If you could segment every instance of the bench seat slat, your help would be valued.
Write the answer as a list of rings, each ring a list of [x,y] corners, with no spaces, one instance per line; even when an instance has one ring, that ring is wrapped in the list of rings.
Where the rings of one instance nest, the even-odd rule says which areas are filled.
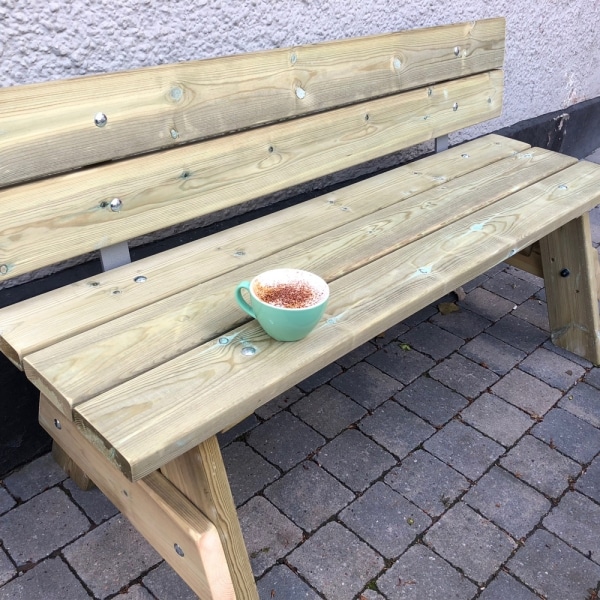
[[[212,213],[354,166],[500,114],[503,84],[502,71],[494,71],[435,86],[430,96],[422,89],[380,99],[185,147],[33,183],[0,192],[3,217],[0,226],[0,238],[12,238],[9,248],[0,242],[1,281],[29,271]],[[110,203],[116,198],[122,202],[119,211],[112,210]]]
[[[219,277],[28,356],[25,360],[25,370],[29,378],[68,415],[74,406],[195,347],[243,323],[248,317],[234,305],[233,293],[236,283],[257,273],[277,266],[288,265],[314,271],[329,282],[503,198],[575,163],[576,159],[536,148],[499,161],[415,196],[392,204],[388,207],[338,227],[332,223],[331,211],[340,212],[340,206],[322,204],[315,211],[331,229],[279,252],[265,240],[249,241],[251,254],[253,245],[265,245],[269,256]],[[363,185],[363,208],[357,203],[354,207],[366,210],[372,196],[393,198],[399,196],[388,174],[368,178],[369,186]],[[293,222],[285,229],[291,237],[296,226]]]
[[[253,321],[230,333],[231,343],[223,345],[213,340],[75,407],[75,421],[87,435],[112,449],[106,453],[131,479],[139,478],[218,431],[238,422],[266,401],[395,323],[552,231],[558,225],[566,223],[594,207],[600,200],[599,176],[596,165],[580,162],[531,186],[332,282],[330,303],[325,320],[307,338],[293,344],[273,343]],[[242,355],[241,348],[249,343],[258,351],[252,356]]]
[[[263,123],[272,122],[454,78],[500,68],[504,57],[504,18],[478,21],[263,52],[142,69],[4,89],[0,98],[0,186],[79,167],[214,136]],[[102,129],[94,126],[94,116],[99,112],[106,114],[108,121]],[[295,93],[300,87],[305,95]],[[457,57],[455,47],[461,48]]]
[[[368,203],[363,202],[367,190],[372,190],[372,182],[362,181],[329,194],[271,214],[268,219],[255,220],[129,265],[24,301],[0,311],[0,348],[19,367],[23,356],[181,291],[215,276],[260,259],[274,252],[389,205],[399,198],[406,198],[448,182],[472,170],[480,168],[530,147],[522,142],[495,135],[490,135],[449,150],[445,153],[424,158],[379,176],[380,185],[393,186],[394,195],[384,194],[382,189],[369,197]],[[316,209],[329,202],[348,207],[347,211],[333,210],[325,221]],[[136,275],[146,275],[147,281],[141,285],[133,282]],[[250,234],[255,243],[250,250],[247,243]],[[306,223],[302,228],[288,226],[298,222]],[[462,154],[468,154],[470,159],[464,160]]]

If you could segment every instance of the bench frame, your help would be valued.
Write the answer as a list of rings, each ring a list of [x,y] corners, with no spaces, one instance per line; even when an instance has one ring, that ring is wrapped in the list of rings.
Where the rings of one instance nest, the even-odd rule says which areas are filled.
[[[591,244],[588,212],[600,199],[600,169],[495,135],[448,151],[448,133],[501,114],[504,20],[490,20],[75,80],[0,90],[0,100],[8,109],[0,151],[0,200],[8,216],[0,233],[0,282],[98,248],[106,274],[0,310],[0,348],[40,389],[40,422],[54,440],[54,457],[81,488],[95,483],[203,600],[259,599],[216,434],[236,424],[259,406],[393,324],[505,259],[544,276],[553,342],[600,365],[597,255]],[[326,239],[315,253],[336,254],[328,235],[353,237],[353,227],[367,239],[409,206],[416,215],[406,236],[348,264],[328,266],[333,300],[325,323],[296,347],[271,341],[244,316],[219,312],[223,291],[249,271],[283,256],[309,254],[316,239]],[[337,224],[261,255],[251,243],[253,223],[131,265],[126,240],[286,190],[434,138],[437,155],[334,192],[293,209],[306,216],[315,205]],[[114,357],[106,349],[120,337],[120,324],[136,317],[145,334],[153,324],[194,320],[184,311],[193,292],[213,307],[214,327],[177,340],[167,357],[144,356],[142,371],[119,373],[121,362],[134,369],[124,342]],[[370,307],[361,282],[378,275],[383,297],[389,277],[398,275],[397,289],[409,295],[401,304],[386,296],[382,311],[361,323],[360,306]],[[376,196],[395,176],[407,182],[395,199],[354,217],[363,191]],[[445,197],[470,199],[474,207],[444,218],[424,232],[429,210]],[[235,392],[221,380],[210,380],[211,362],[221,352],[235,382],[250,378],[249,391]],[[193,421],[182,433],[168,420],[168,399],[182,393]],[[294,231],[284,210],[260,221],[262,241]],[[491,158],[461,176],[442,169],[471,159],[468,148],[487,149]],[[205,369],[208,392],[187,384],[185,364]],[[154,378],[165,386],[162,396],[142,387]],[[282,359],[282,374],[264,377],[274,359]],[[191,257],[208,272],[188,277]],[[465,258],[472,237],[482,256]],[[235,352],[249,348],[255,356],[242,363]],[[40,332],[40,320],[56,320],[61,322]],[[97,360],[108,375],[95,378]],[[140,433],[119,428],[139,423]],[[304,348],[301,359],[295,358],[293,348]],[[208,404],[212,413],[196,417]],[[230,404],[221,410],[221,397]]]

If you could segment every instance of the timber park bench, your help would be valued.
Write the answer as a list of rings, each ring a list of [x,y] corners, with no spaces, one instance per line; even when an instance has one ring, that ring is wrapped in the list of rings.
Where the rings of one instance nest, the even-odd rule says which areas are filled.
[[[501,115],[505,22],[499,18],[467,23],[0,89],[0,282],[18,283],[22,275],[99,250],[105,272],[8,306],[0,311],[1,350],[40,390],[39,420],[55,441],[55,457],[82,486],[91,479],[203,600],[257,599],[257,592],[216,436],[244,419],[260,406],[363,343],[507,259],[544,276],[553,342],[600,365],[595,251],[591,243],[588,212],[600,201],[600,166],[491,134],[448,149],[447,134]],[[279,265],[311,270],[330,282],[331,296],[325,316],[306,339],[290,343],[273,341],[235,304],[235,284]],[[295,204],[130,263],[127,241],[202,218],[205,223],[288,194],[308,183],[436,138],[437,152]]]

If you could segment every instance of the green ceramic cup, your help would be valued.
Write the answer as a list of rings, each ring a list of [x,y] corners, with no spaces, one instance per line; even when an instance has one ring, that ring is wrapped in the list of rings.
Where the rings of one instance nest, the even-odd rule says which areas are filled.
[[[244,281],[238,284],[235,294],[239,306],[252,317],[256,319],[269,336],[279,341],[297,341],[307,336],[322,318],[329,298],[329,287],[323,279],[313,273],[297,269],[276,269],[259,274],[250,281]]]

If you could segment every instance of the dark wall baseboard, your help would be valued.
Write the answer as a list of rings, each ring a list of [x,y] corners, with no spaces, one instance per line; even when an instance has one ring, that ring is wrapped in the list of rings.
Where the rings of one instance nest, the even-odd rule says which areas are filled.
[[[23,374],[0,354],[0,477],[49,450],[51,445],[51,440],[38,424],[37,413],[39,393]],[[496,132],[502,135],[579,158],[587,156],[600,146],[600,97],[571,106],[567,109],[520,122]],[[93,261],[60,272],[52,276],[16,287],[0,291],[0,306],[4,306],[95,274],[100,271],[99,261]],[[205,228],[132,249],[132,259],[138,259],[216,231],[255,217],[273,208],[268,208]],[[306,198],[299,197],[284,204],[290,205]]]

